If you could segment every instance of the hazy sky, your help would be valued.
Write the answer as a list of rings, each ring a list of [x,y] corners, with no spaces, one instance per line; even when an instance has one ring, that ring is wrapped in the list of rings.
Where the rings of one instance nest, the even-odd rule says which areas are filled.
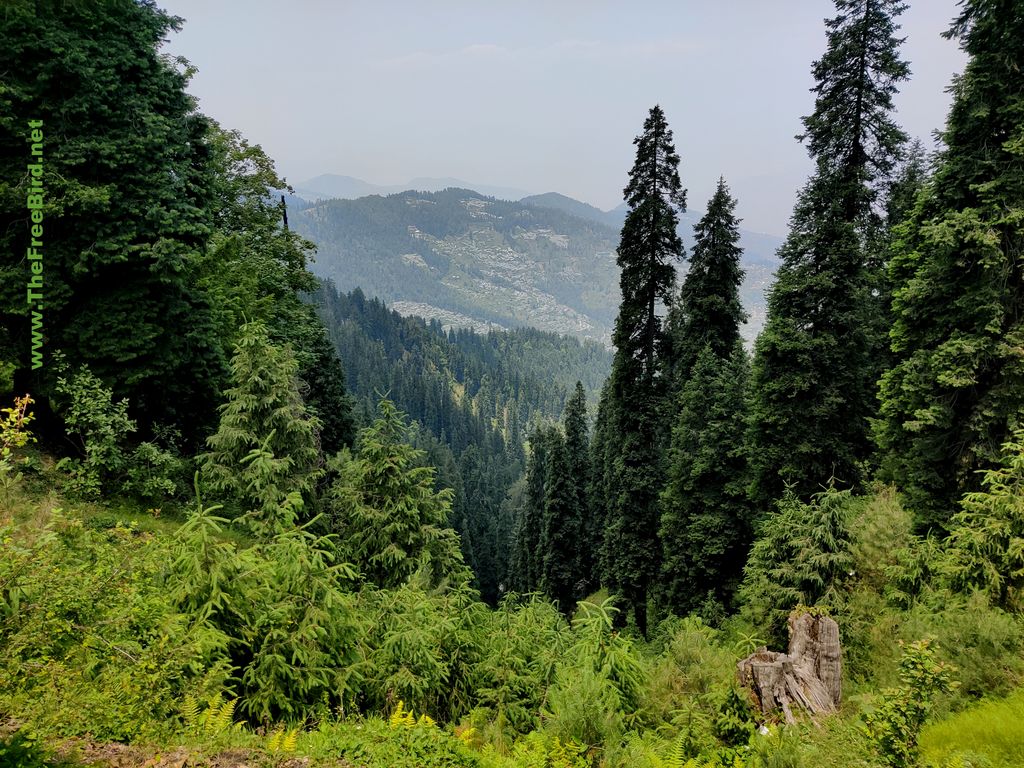
[[[607,209],[618,205],[633,158],[633,142],[651,105],[660,102],[673,129],[690,210],[702,211],[719,175],[724,175],[739,200],[739,211],[748,229],[784,235],[794,196],[811,169],[804,147],[792,138],[801,130],[799,118],[813,110],[811,63],[825,51],[824,19],[835,11],[830,0],[679,0],[668,2],[416,0],[164,0],[164,7],[187,20],[167,50],[185,56],[200,70],[191,87],[205,113],[263,145],[292,184],[326,172],[354,176],[379,184],[399,184],[418,176],[451,177],[538,192],[557,191]],[[950,101],[945,89],[965,59],[954,43],[939,37],[957,11],[955,0],[912,0],[900,23],[913,75],[898,98],[899,119],[907,131],[931,144],[931,132],[942,125]]]

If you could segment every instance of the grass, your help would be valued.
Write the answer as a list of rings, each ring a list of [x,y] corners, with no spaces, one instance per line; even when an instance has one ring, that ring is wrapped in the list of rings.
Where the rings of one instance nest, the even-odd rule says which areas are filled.
[[[943,766],[958,756],[969,757],[972,765],[986,765],[979,758],[984,758],[992,767],[1007,768],[1024,768],[1024,688],[1004,699],[987,701],[924,728],[920,742],[923,761],[926,765]]]

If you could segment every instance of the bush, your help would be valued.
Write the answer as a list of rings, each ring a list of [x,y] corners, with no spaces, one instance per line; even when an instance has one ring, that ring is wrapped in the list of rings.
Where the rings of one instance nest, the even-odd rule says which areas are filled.
[[[477,672],[476,696],[485,712],[494,719],[495,737],[502,739],[506,728],[512,733],[525,734],[538,726],[540,708],[553,681],[557,663],[570,640],[568,624],[552,603],[536,598],[516,607],[514,598],[506,598],[494,613],[488,615],[482,659]]]
[[[0,766],[10,766],[14,768],[52,768],[55,764],[48,761],[44,751],[35,740],[20,732],[17,732],[6,738],[0,736]]]
[[[34,418],[28,407],[35,402],[27,395],[15,399],[13,406],[0,411],[4,416],[0,422],[0,501],[5,511],[10,508],[12,493],[22,477],[19,467],[20,462],[15,458],[15,452],[35,439],[28,430],[28,425]]]
[[[548,709],[543,714],[545,728],[564,740],[571,740],[589,747],[599,747],[619,735],[623,727],[636,723],[643,689],[647,678],[644,664],[631,642],[613,630],[613,618],[616,611],[609,599],[600,605],[584,602],[579,602],[572,626],[572,643],[556,669],[554,683],[549,692]]]
[[[963,595],[943,591],[935,593],[929,601],[915,605],[904,617],[900,635],[905,641],[915,637],[934,636],[941,657],[955,663],[958,669],[959,694],[973,697],[1004,695],[1024,680],[1024,625],[1019,618],[989,605],[983,594]]]
[[[168,551],[157,539],[118,527],[102,533],[87,530],[80,521],[56,512],[45,530],[17,532],[12,526],[0,529],[4,550],[0,568],[0,710],[32,724],[39,733],[69,735],[90,733],[98,738],[122,740],[171,731],[181,698],[189,691],[214,690],[224,681],[224,669],[211,667],[202,636],[193,632],[188,619],[176,611],[157,577],[168,561]]]
[[[69,436],[75,440],[81,456],[62,458],[57,467],[67,472],[66,486],[71,493],[82,498],[93,499],[112,492],[125,493],[144,500],[151,501],[173,496],[177,489],[174,478],[181,473],[182,462],[173,454],[149,442],[143,442],[134,448],[128,446],[129,436],[136,431],[136,423],[128,415],[128,402],[125,398],[115,403],[112,392],[85,365],[70,378],[66,374],[59,376],[56,389],[58,410],[64,419]]]
[[[653,725],[668,723],[682,730],[688,745],[686,752],[689,758],[718,745],[712,728],[719,712],[719,705],[733,685],[736,674],[736,659],[744,653],[735,648],[723,646],[724,632],[708,627],[699,617],[666,621],[658,630],[666,636],[663,652],[651,663],[650,681],[645,690],[643,709]]]
[[[440,729],[437,725],[418,718],[411,724],[405,722],[389,723],[377,718],[363,720],[333,723],[323,722],[316,731],[298,736],[298,749],[304,753],[336,759],[340,758],[347,763],[372,768],[479,768],[482,760],[462,740]]]
[[[901,688],[886,690],[878,708],[865,717],[866,725],[865,731],[882,760],[893,768],[911,768],[918,765],[918,741],[921,729],[930,711],[936,695],[949,692],[954,685],[950,666],[935,659],[935,653],[928,639],[906,645],[900,664]]]

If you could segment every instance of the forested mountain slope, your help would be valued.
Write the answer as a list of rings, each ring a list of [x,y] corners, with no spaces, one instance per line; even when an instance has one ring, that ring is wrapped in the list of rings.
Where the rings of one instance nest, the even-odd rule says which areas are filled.
[[[484,597],[493,598],[507,574],[506,548],[512,511],[503,505],[507,491],[524,469],[524,440],[530,425],[558,419],[578,379],[593,403],[611,365],[611,354],[599,344],[531,329],[477,333],[469,329],[445,331],[439,322],[401,316],[378,299],[368,299],[360,289],[340,295],[331,283],[324,283],[312,298],[345,366],[349,390],[356,399],[357,420],[369,423],[381,396],[386,394],[417,425],[416,444],[427,451],[427,461],[439,469],[438,483],[455,491],[452,523],[462,536],[464,554],[477,576]]]
[[[291,213],[292,226],[319,246],[312,271],[333,280],[344,291],[358,286],[369,296],[379,296],[400,313],[439,320],[446,326],[487,328],[528,326],[608,343],[619,298],[615,253],[619,235],[615,211],[606,213],[561,195],[541,195],[515,202],[492,199],[470,190],[450,189],[434,193],[408,191],[383,197],[374,195],[352,200],[332,200],[313,203]],[[764,292],[771,279],[776,241],[771,237],[744,232],[746,279],[741,293],[752,319],[743,332],[749,341],[756,335],[763,316]],[[690,241],[694,216],[679,225],[684,242]]]

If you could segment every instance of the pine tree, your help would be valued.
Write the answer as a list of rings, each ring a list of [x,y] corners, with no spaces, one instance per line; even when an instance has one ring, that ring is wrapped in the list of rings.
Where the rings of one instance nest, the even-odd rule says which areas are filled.
[[[741,343],[737,341],[729,358],[720,358],[708,344],[701,353],[679,397],[679,414],[673,430],[666,487],[661,496],[662,507],[660,533],[663,555],[659,604],[681,617],[697,609],[709,597],[728,606],[740,578],[750,541],[749,505],[746,498],[745,413],[744,403],[749,364]]]
[[[593,556],[588,571],[589,585],[593,588],[600,585],[604,574],[607,572],[605,539],[610,511],[608,484],[612,476],[615,443],[611,431],[613,427],[611,417],[611,380],[607,379],[602,389],[595,420],[593,436],[590,448],[590,483],[588,487],[589,502],[586,513],[590,526],[591,537],[589,543]]]
[[[576,508],[580,517],[578,534],[574,546],[576,553],[573,569],[576,581],[576,599],[582,598],[596,585],[592,580],[591,567],[599,548],[594,544],[600,534],[595,524],[595,517],[590,510],[591,476],[591,459],[586,410],[586,395],[581,382],[577,381],[575,389],[566,406],[563,416],[563,426],[569,473],[576,494]]]
[[[869,236],[867,271],[868,289],[866,293],[867,310],[865,320],[871,381],[877,382],[895,364],[889,334],[894,324],[893,303],[893,285],[888,273],[888,259],[899,232],[899,227],[912,211],[917,197],[928,179],[928,160],[922,143],[916,139],[908,146],[905,156],[896,168],[885,190],[884,211],[873,237]]]
[[[289,349],[272,346],[264,324],[255,322],[244,325],[231,365],[232,387],[226,391],[227,402],[220,406],[221,417],[218,432],[207,439],[209,451],[200,458],[203,476],[214,494],[239,503],[251,525],[261,534],[271,534],[288,528],[304,507],[320,474],[320,455],[318,437],[319,422],[306,411],[300,391],[300,383],[296,376],[298,364]]]
[[[961,502],[961,509],[952,519],[947,554],[949,572],[957,589],[980,589],[993,603],[1010,611],[1019,612],[1024,606],[1024,428],[1019,427],[1004,446],[1001,466],[984,471],[981,491],[966,494]]]
[[[755,624],[769,631],[774,641],[784,642],[787,615],[797,605],[835,607],[839,592],[849,573],[852,561],[848,514],[850,490],[839,491],[831,484],[826,490],[814,495],[809,503],[802,502],[791,489],[787,488],[774,514],[764,519],[744,570],[744,577],[738,596],[745,610]]]
[[[309,349],[309,361],[300,372],[302,379],[307,385],[306,401],[310,412],[318,418],[321,424],[320,440],[323,453],[332,456],[344,447],[351,447],[355,437],[355,425],[352,411],[354,402],[347,392],[344,370],[336,351],[319,321],[313,316],[304,342]]]
[[[906,137],[890,117],[896,84],[908,76],[908,66],[899,59],[895,18],[906,6],[898,0],[836,0],[837,16],[827,22],[828,50],[814,65],[816,102],[813,114],[804,118],[805,140],[817,170],[799,196],[790,225],[790,234],[779,252],[783,263],[768,299],[768,322],[757,342],[753,372],[752,459],[754,469],[753,496],[764,509],[781,495],[785,483],[792,483],[797,494],[806,498],[832,476],[842,483],[857,484],[861,479],[860,464],[871,453],[867,422],[875,410],[870,313],[877,308],[868,298],[877,281],[870,273],[868,248],[879,224],[875,201],[899,156]]]
[[[730,194],[724,178],[720,178],[716,191],[710,201],[706,212],[694,229],[695,240],[688,270],[676,302],[669,315],[673,349],[672,353],[674,383],[678,388],[686,380],[705,346],[710,346],[712,353],[720,359],[730,358],[740,338],[739,327],[747,318],[739,298],[739,288],[744,274],[740,264],[738,220],[735,216],[736,201]]]
[[[904,491],[921,527],[946,526],[962,493],[979,490],[980,471],[998,466],[1001,445],[1008,440],[1024,412],[1024,359],[1019,352],[1024,342],[1024,280],[1020,255],[1024,238],[1024,116],[1024,19],[1017,4],[987,0],[968,0],[947,36],[958,39],[969,58],[965,71],[952,85],[954,99],[943,136],[946,147],[938,156],[935,173],[906,224],[900,230],[889,274],[895,287],[892,347],[898,362],[881,383],[882,418],[877,431],[886,473]]]
[[[380,402],[378,419],[358,434],[358,456],[345,449],[331,463],[337,478],[331,483],[326,504],[333,529],[339,535],[342,558],[354,565],[368,582],[383,588],[399,586],[421,568],[429,567],[437,578],[460,572],[462,564],[457,538],[448,526],[452,497],[448,489],[434,490],[434,468],[418,465],[422,452],[407,444],[408,428],[396,407],[386,399]]]
[[[618,594],[634,615],[640,631],[646,635],[648,591],[658,572],[658,498],[662,483],[661,454],[663,431],[661,420],[665,388],[665,342],[659,305],[671,305],[675,278],[674,262],[682,258],[683,248],[677,232],[678,211],[685,210],[685,195],[678,173],[679,160],[663,110],[655,105],[645,122],[642,134],[635,139],[636,157],[624,195],[629,209],[622,231],[618,255],[622,299],[612,338],[616,349],[607,406],[614,443],[606,444],[613,454],[604,483],[608,501],[603,557],[605,585]]]
[[[515,545],[516,553],[514,559],[517,588],[523,592],[532,592],[540,589],[542,569],[541,541],[546,500],[545,485],[547,474],[549,435],[547,429],[535,427],[530,435],[529,443],[530,451],[526,473],[526,487],[522,499],[523,503],[517,513]]]
[[[574,599],[578,577],[579,554],[578,549],[582,526],[582,517],[576,483],[572,475],[571,462],[566,443],[559,431],[555,430],[549,434],[547,450],[547,471],[545,479],[545,500],[541,539],[541,588],[559,607],[562,612],[568,614],[575,605]]]

